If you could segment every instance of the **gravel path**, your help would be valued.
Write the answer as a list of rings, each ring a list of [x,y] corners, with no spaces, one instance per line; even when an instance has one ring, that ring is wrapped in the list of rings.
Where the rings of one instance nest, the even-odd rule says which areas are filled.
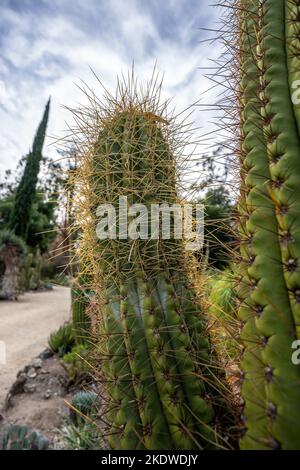
[[[70,292],[68,288],[59,286],[55,286],[53,290],[34,293],[27,293],[19,298],[19,301],[15,302],[0,301],[0,409],[2,408],[6,395],[16,376],[17,372],[25,366],[43,350],[47,347],[47,340],[51,332],[56,329],[70,317]],[[4,341],[6,348],[6,365],[1,364],[1,347]]]

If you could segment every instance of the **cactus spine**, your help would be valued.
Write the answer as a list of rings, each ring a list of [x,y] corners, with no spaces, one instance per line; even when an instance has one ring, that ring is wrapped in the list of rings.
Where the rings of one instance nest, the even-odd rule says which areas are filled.
[[[90,292],[82,286],[85,284],[83,283],[81,277],[74,282],[71,291],[71,299],[72,317],[74,332],[75,339],[77,344],[87,344],[90,340],[91,330],[91,319],[87,312],[90,302]]]
[[[298,134],[300,134],[300,102],[299,104],[300,96],[299,92],[300,82],[300,65],[299,48],[300,26],[300,5],[298,0],[286,0],[285,5],[285,19],[286,37],[287,57],[288,77],[290,89],[292,91],[293,99],[293,107],[297,123],[298,130]]]
[[[92,287],[102,305],[98,313],[102,352],[101,365],[108,396],[109,443],[115,449],[189,449],[214,447],[217,438],[211,424],[214,415],[207,390],[209,357],[207,340],[205,336],[205,318],[188,272],[184,243],[173,236],[169,239],[131,239],[125,236],[120,213],[110,228],[117,231],[117,237],[97,240],[96,235],[102,227],[95,218],[98,206],[109,203],[117,213],[119,198],[126,196],[130,208],[135,203],[141,212],[152,204],[174,204],[178,202],[176,164],[174,150],[176,134],[164,111],[158,104],[158,89],[151,90],[152,85],[140,96],[133,80],[126,86],[119,86],[117,99],[109,96],[107,108],[102,108],[95,113],[96,125],[90,125],[94,133],[94,145],[85,150],[77,181],[83,192],[83,207],[79,208],[79,217],[85,221],[81,246],[82,263],[92,266]],[[129,208],[128,222],[131,229],[137,222]],[[149,225],[138,229],[149,235],[150,219]],[[171,216],[173,228],[175,223]]]
[[[300,369],[291,362],[291,346],[294,339],[299,338],[300,280],[299,250],[300,246],[300,198],[299,194],[300,168],[300,141],[297,126],[297,114],[293,109],[289,82],[295,75],[295,52],[292,46],[296,40],[291,31],[300,24],[298,19],[290,20],[299,2],[258,0],[241,0],[237,10],[240,21],[240,38],[241,64],[240,95],[242,183],[242,194],[240,205],[241,262],[240,267],[241,279],[239,316],[244,323],[242,338],[245,348],[242,361],[242,394],[245,401],[244,417],[247,431],[240,444],[242,449],[300,449],[300,418],[299,409]]]

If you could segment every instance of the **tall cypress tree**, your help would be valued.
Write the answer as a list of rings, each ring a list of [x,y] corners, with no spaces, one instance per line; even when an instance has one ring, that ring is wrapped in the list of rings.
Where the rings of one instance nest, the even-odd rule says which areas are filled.
[[[31,218],[32,206],[36,196],[36,190],[42,157],[42,151],[44,143],[50,108],[50,97],[45,108],[44,114],[36,133],[31,151],[27,157],[24,172],[16,192],[15,200],[10,222],[10,227],[14,232],[17,235],[21,237],[27,242],[28,230]]]

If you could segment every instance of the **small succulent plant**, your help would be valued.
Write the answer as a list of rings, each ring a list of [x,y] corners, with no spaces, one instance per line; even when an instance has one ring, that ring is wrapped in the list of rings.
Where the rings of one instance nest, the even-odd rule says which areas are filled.
[[[84,419],[84,416],[89,417],[94,416],[96,412],[96,408],[98,400],[98,397],[96,393],[91,391],[81,391],[76,393],[73,398],[71,403],[73,408],[70,409],[70,417],[74,424],[80,420]]]
[[[30,431],[27,426],[14,424],[12,424],[4,427],[0,437],[0,450],[47,450],[49,444],[49,440],[43,435],[36,431]]]

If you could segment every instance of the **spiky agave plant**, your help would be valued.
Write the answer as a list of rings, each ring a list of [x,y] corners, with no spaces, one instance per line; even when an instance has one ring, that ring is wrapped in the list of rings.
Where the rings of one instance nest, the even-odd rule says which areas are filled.
[[[299,1],[287,0],[240,0],[230,2],[231,36],[225,35],[225,45],[233,51],[231,63],[234,68],[236,75],[231,83],[231,90],[235,90],[235,106],[231,107],[236,125],[231,127],[239,138],[238,146],[241,168],[241,194],[239,205],[240,258],[238,264],[240,275],[240,286],[238,294],[240,299],[239,316],[243,323],[242,338],[244,350],[241,366],[242,395],[245,401],[244,413],[245,433],[240,443],[241,449],[300,449],[300,368],[292,363],[292,342],[299,338],[300,313],[300,265],[299,261],[300,237],[300,166],[299,109],[294,107],[291,100],[292,84],[299,74],[299,46],[300,6]]]
[[[138,226],[133,207],[142,213],[146,209],[150,215],[150,205],[179,203],[177,156],[187,134],[183,134],[184,128],[175,124],[175,120],[167,114],[166,103],[160,104],[160,86],[154,78],[145,89],[138,89],[135,78],[119,83],[116,97],[106,94],[105,104],[90,94],[91,108],[74,111],[80,130],[86,138],[80,167],[77,172],[76,185],[79,190],[77,219],[83,231],[80,248],[82,266],[91,266],[92,289],[96,294],[100,306],[97,313],[99,321],[99,345],[101,356],[97,373],[106,385],[107,414],[103,421],[108,422],[107,432],[110,445],[116,449],[178,449],[211,448],[217,446],[218,436],[213,424],[214,416],[212,402],[217,399],[209,385],[213,375],[209,370],[209,346],[206,333],[206,320],[193,282],[193,261],[187,258],[184,241],[174,237],[175,220],[171,215],[171,237],[149,237],[151,220],[144,217],[139,230],[144,233],[144,238],[128,237],[124,231],[124,221],[119,213],[119,197],[126,196],[129,208],[128,219],[129,228]],[[96,230],[104,229],[96,216],[98,206],[109,204],[107,219],[115,212],[117,218],[110,220],[111,238],[97,239]]]

